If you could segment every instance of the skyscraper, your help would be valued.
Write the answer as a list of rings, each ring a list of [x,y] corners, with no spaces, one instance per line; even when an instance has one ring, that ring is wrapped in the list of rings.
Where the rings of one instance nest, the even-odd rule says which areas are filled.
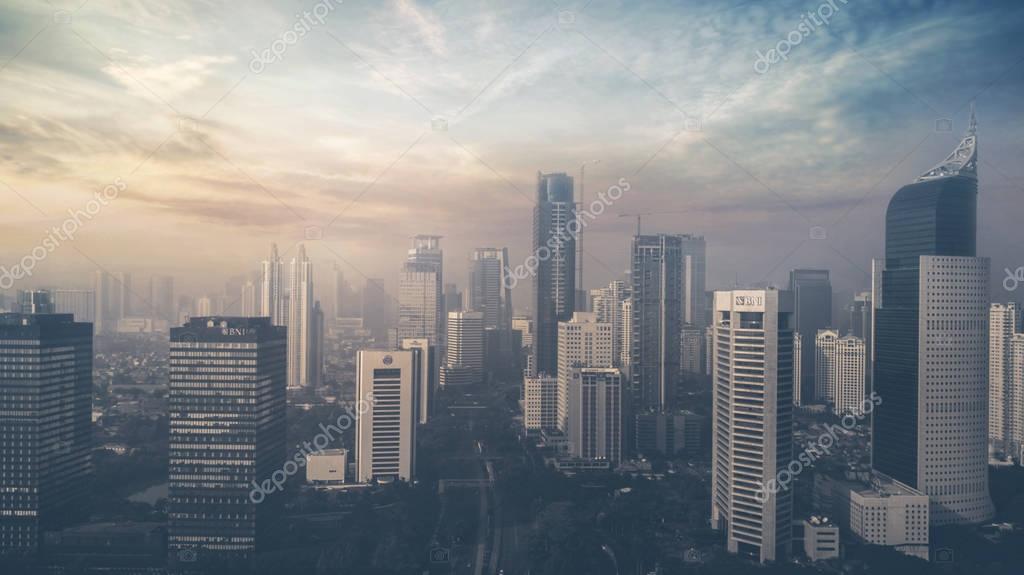
[[[166,275],[155,275],[150,278],[150,295],[149,299],[150,315],[153,319],[162,320],[169,323],[174,322],[176,318],[176,312],[174,292],[174,278]]]
[[[506,279],[509,263],[508,248],[478,248],[473,251],[470,263],[470,284],[469,309],[483,313],[484,328],[509,330],[511,326],[512,310],[511,290]]]
[[[829,270],[798,269],[790,271],[789,290],[793,293],[795,309],[795,328],[800,335],[802,343],[808,347],[802,355],[800,373],[803,379],[797,382],[797,389],[801,396],[801,403],[808,403],[816,400],[815,365],[816,355],[812,349],[818,330],[832,327],[832,289]]]
[[[19,290],[17,295],[18,299],[18,312],[25,314],[51,314],[55,313],[55,308],[53,298],[51,292],[47,290]]]
[[[297,257],[293,258],[289,267],[288,326],[288,388],[293,389],[304,388],[317,385],[319,372],[312,362],[315,356],[313,322],[314,307],[313,294],[313,270],[312,263],[306,255],[305,247],[300,245]]]
[[[533,289],[534,336],[532,352],[535,372],[539,374],[553,374],[558,370],[558,323],[571,319],[575,306],[575,291],[576,243],[570,222],[576,221],[573,179],[564,173],[538,174],[537,202],[534,208],[532,257],[536,259],[536,270],[532,277]]]
[[[628,291],[625,282],[617,280],[611,282],[605,287],[592,291],[592,310],[595,314],[598,322],[607,323],[612,326],[613,349],[613,366],[620,367],[622,362],[624,333],[623,332],[623,303],[628,297]]]
[[[575,312],[570,321],[559,323],[557,356],[558,362],[558,428],[563,432],[568,432],[570,406],[569,389],[575,368],[583,367],[598,368],[607,368],[613,366],[612,324],[598,322],[595,314],[591,312]]]
[[[679,356],[682,321],[682,242],[680,236],[660,235],[635,235],[632,246],[632,347],[631,374],[632,378],[631,403],[636,414],[642,411],[661,411],[670,407],[679,375]]]
[[[875,299],[875,359],[873,389],[883,401],[873,410],[873,469],[930,496],[932,524],[975,523],[989,520],[994,512],[988,491],[987,447],[988,427],[988,357],[989,259],[976,257],[977,163],[976,125],[972,114],[970,129],[956,150],[944,161],[895,193],[886,212],[885,261],[874,264],[881,296]]]
[[[703,346],[704,334],[702,329],[701,329],[688,324],[682,328],[680,343],[681,344],[680,353],[680,370],[682,375],[689,377],[703,373],[703,367],[701,351]]]
[[[773,290],[716,291],[713,323],[715,330],[715,364],[713,384],[712,526],[726,531],[728,552],[745,555],[761,562],[783,560],[788,554],[792,537],[793,493],[787,489],[773,490],[768,487],[793,458],[793,311],[792,294]]]
[[[873,329],[873,316],[872,291],[867,291],[856,294],[853,302],[849,308],[850,334],[864,340],[866,352],[865,357],[865,373],[866,385],[870,387],[873,357],[873,345],[872,341]]]
[[[399,286],[399,319],[397,337],[399,341],[410,338],[428,338],[433,345],[442,346],[444,341],[443,254],[439,244],[440,236],[419,235],[414,238],[412,247],[409,251],[400,275]]]
[[[568,384],[568,435],[571,456],[583,459],[609,461],[613,466],[622,460],[622,377],[618,368],[607,367],[602,368],[578,367],[572,369]]]
[[[271,245],[271,253],[269,258],[261,263],[261,297],[260,316],[265,317],[270,317],[274,326],[287,326],[288,317],[286,313],[285,295],[286,281],[283,271],[283,264],[278,253],[277,243]]]
[[[837,415],[862,413],[864,400],[867,396],[866,385],[866,346],[863,339],[851,335],[847,335],[837,340],[835,345],[834,366],[834,383],[833,410]]]
[[[684,324],[688,324],[698,328],[703,328],[706,324],[705,312],[706,286],[706,245],[704,237],[685,234],[680,236],[682,260],[682,320]]]
[[[418,349],[397,351],[387,350],[362,350],[357,353],[357,401],[369,403],[370,409],[360,412],[356,426],[356,438],[357,482],[366,483],[377,481],[413,481],[415,472],[416,413],[418,382],[422,359]]]
[[[439,373],[439,367],[437,363],[436,348],[425,338],[411,338],[402,340],[400,344],[402,350],[417,350],[420,355],[419,361],[420,373],[417,379],[419,383],[417,413],[418,421],[421,425],[428,423],[433,407],[434,396],[437,389]]]
[[[242,317],[258,317],[261,310],[260,302],[257,291],[257,284],[250,280],[245,283],[241,288],[240,300],[241,302],[241,313]]]
[[[93,329],[90,323],[76,322],[70,314],[37,315],[0,313],[0,473],[0,550],[32,551],[40,545],[41,530],[58,528],[83,516],[83,503],[87,500],[92,442],[91,420]]]
[[[96,316],[95,303],[96,297],[94,291],[88,290],[79,290],[57,289],[52,292],[54,304],[55,313],[62,314],[72,314],[76,322],[81,322],[94,323]]]
[[[483,382],[484,344],[483,313],[474,311],[453,311],[448,314],[447,323],[446,358],[440,374],[440,382],[442,386],[472,385]]]
[[[1014,363],[1015,359],[1014,341],[1020,324],[1020,314],[1014,302],[1007,304],[992,304],[989,313],[989,402],[988,434],[990,445],[994,452],[1017,455],[1013,445],[1022,442],[1021,429],[1024,424],[1024,389],[1016,387],[1015,382],[1018,378]]]
[[[836,362],[837,346],[840,336],[838,330],[822,329],[817,332],[815,339],[815,390],[814,395],[815,401],[829,405],[834,406],[836,399]]]
[[[170,329],[169,445],[168,549],[172,562],[184,552],[194,552],[201,561],[218,559],[221,555],[249,557],[269,544],[269,534],[280,510],[279,499],[271,493],[256,501],[252,489],[284,466],[286,454],[286,328],[272,325],[269,318],[193,317],[183,326]]]

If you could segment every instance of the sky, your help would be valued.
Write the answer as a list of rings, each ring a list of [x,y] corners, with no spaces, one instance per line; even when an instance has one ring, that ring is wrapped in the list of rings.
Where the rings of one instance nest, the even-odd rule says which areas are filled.
[[[275,241],[288,259],[304,241],[325,286],[329,267],[337,263],[354,285],[379,276],[391,291],[413,234],[441,234],[448,278],[464,285],[469,254],[475,246],[509,246],[513,265],[528,256],[537,171],[578,174],[586,161],[586,200],[625,178],[631,188],[583,231],[585,286],[590,289],[625,276],[630,238],[642,212],[642,231],[703,234],[708,241],[709,288],[769,282],[784,286],[790,268],[827,267],[837,289],[852,292],[869,286],[870,260],[882,256],[884,209],[891,195],[952,152],[966,128],[970,101],[976,101],[980,148],[979,254],[992,257],[994,300],[1010,299],[1023,292],[998,294],[1005,270],[1022,266],[1023,164],[1024,4],[1011,1],[618,1],[340,0],[230,3],[176,0],[7,0],[0,5],[0,209],[0,266],[9,269],[34,253],[32,275],[17,280],[10,290],[41,286],[88,287],[96,269],[177,276],[181,292],[216,294],[229,277],[253,271]],[[74,231],[68,240],[52,241],[53,226]],[[525,287],[516,289],[516,305],[526,307]]]

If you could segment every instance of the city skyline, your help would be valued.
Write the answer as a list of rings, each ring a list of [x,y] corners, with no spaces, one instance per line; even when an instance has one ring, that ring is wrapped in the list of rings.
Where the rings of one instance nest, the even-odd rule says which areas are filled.
[[[988,146],[986,191],[993,206],[980,212],[980,247],[993,258],[993,274],[1020,266],[1009,249],[1020,207],[1015,204],[1019,123],[1010,100],[1021,83],[1010,36],[1024,15],[1016,4],[990,10],[940,1],[929,10],[888,9],[874,3],[843,4],[833,18],[764,75],[753,69],[757,57],[800,23],[793,2],[715,9],[681,8],[688,20],[707,25],[678,33],[657,20],[668,8],[652,2],[626,14],[612,5],[566,6],[573,22],[562,22],[548,4],[472,10],[456,4],[401,1],[378,7],[339,3],[319,24],[258,75],[249,69],[250,49],[263,48],[289,27],[291,16],[260,5],[245,15],[254,25],[238,38],[199,41],[218,18],[198,19],[188,3],[163,23],[139,6],[113,16],[100,4],[58,14],[26,3],[9,3],[0,14],[10,30],[0,47],[13,56],[0,73],[4,122],[0,188],[10,196],[9,239],[0,256],[7,267],[38,244],[42,230],[61,223],[69,209],[82,209],[93,193],[118,179],[125,188],[91,220],[83,221],[76,239],[48,256],[21,288],[71,282],[82,288],[95,268],[177,276],[179,291],[210,291],[209,269],[242,273],[277,240],[286,259],[304,239],[317,265],[342,264],[351,278],[383,277],[395,294],[394,264],[403,254],[382,248],[424,231],[447,236],[448,252],[461,258],[482,243],[508,245],[513,263],[523,260],[531,247],[515,223],[532,208],[530,181],[536,169],[573,173],[583,159],[600,158],[587,172],[588,197],[626,176],[634,188],[588,229],[584,255],[585,289],[619,279],[629,260],[617,248],[628,242],[632,220],[612,216],[659,208],[680,214],[647,217],[647,232],[704,234],[710,241],[709,285],[753,284],[763,278],[780,286],[788,267],[833,268],[837,288],[866,288],[871,259],[881,252],[880,220],[886,190],[920,173],[955,142],[965,125],[967,101],[977,98]],[[262,112],[270,105],[292,124],[319,112],[324,120],[301,148],[308,157],[268,156],[268,145],[285,146],[296,137]],[[521,109],[560,113],[558,145],[520,145],[546,128],[521,122],[509,133],[510,115]],[[588,104],[613,85],[619,95],[587,112],[571,112],[548,96],[555,89]],[[658,66],[665,54],[699,45],[704,55],[681,66]],[[337,70],[318,79],[311,55],[325,50],[343,59]],[[300,107],[280,89],[288,80],[313,83]],[[613,140],[581,134],[584,124],[617,131]],[[136,16],[150,28],[146,41],[123,24]],[[405,205],[428,205],[430,230]],[[325,97],[339,83],[351,89],[341,102]],[[469,59],[464,48],[478,41],[492,47]],[[354,103],[366,110],[364,118],[338,112]],[[701,132],[689,132],[682,111],[699,120]],[[379,117],[394,117],[377,132],[368,128]],[[88,168],[60,143],[71,140]],[[937,85],[950,73],[959,78],[957,86]],[[447,132],[432,128],[434,117],[447,120]],[[650,112],[637,113],[627,104],[640,100]],[[812,227],[821,227],[826,239],[811,239]],[[219,243],[214,253],[202,249],[212,237]],[[138,172],[129,173],[162,143]],[[464,285],[461,268],[450,275]],[[479,129],[497,125],[494,137]]]

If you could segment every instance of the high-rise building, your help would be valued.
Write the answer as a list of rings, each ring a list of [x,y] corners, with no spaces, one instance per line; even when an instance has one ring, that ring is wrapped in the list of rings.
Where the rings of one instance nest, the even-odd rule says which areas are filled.
[[[832,378],[834,382],[833,409],[835,414],[839,415],[850,414],[861,414],[863,409],[863,402],[867,396],[866,383],[866,345],[863,339],[850,335],[839,338],[835,345],[834,366],[834,374]]]
[[[286,328],[272,325],[269,318],[193,317],[183,326],[170,329],[168,549],[172,562],[189,554],[203,561],[229,557],[250,557],[271,542],[273,529],[281,509],[280,499],[272,493],[254,497],[254,488],[284,466],[286,454]]]
[[[162,320],[169,323],[173,322],[176,318],[176,313],[174,289],[174,278],[166,275],[155,275],[150,278],[149,312],[152,319]]]
[[[293,258],[289,265],[288,330],[288,388],[293,389],[314,387],[318,384],[322,367],[318,367],[313,364],[316,354],[314,348],[314,305],[313,266],[306,254],[304,246],[300,245],[297,257]]]
[[[322,386],[325,367],[326,323],[325,315],[319,301],[315,301],[311,316],[310,331],[309,386],[315,389]]]
[[[601,368],[613,367],[612,324],[598,322],[595,314],[591,312],[575,312],[570,321],[559,323],[557,356],[558,362],[558,429],[564,433],[568,431],[570,406],[569,388],[574,368],[582,367]]]
[[[532,277],[533,293],[534,334],[532,353],[536,373],[543,374],[557,373],[558,365],[558,323],[570,320],[575,309],[575,296],[576,240],[570,223],[576,220],[573,178],[563,173],[544,174],[538,173],[537,201],[534,208],[533,229],[533,251],[531,255],[537,260],[536,270]]]
[[[632,356],[630,372],[632,377],[631,403],[635,413],[646,411],[661,411],[670,407],[679,375],[679,356],[682,321],[682,240],[678,235],[635,235],[632,246]]]
[[[701,352],[703,344],[704,334],[702,329],[692,325],[688,324],[683,327],[681,335],[680,361],[681,375],[689,377],[703,373],[703,365]]]
[[[241,288],[241,315],[244,317],[258,317],[261,312],[261,306],[259,302],[257,286],[256,282],[249,280]]]
[[[794,406],[801,406],[802,402],[799,384],[802,380],[802,358],[803,354],[802,345],[802,338],[800,333],[794,331],[793,340],[793,370],[794,392],[793,391]]]
[[[367,278],[362,293],[362,312],[363,326],[371,335],[376,342],[382,343],[386,341],[388,332],[392,325],[393,313],[393,300],[384,287],[384,280],[380,278]]]
[[[95,319],[94,328],[97,333],[104,333],[115,330],[117,321],[113,309],[111,287],[112,279],[108,273],[103,271],[97,270],[94,275],[94,286],[95,302],[94,306],[95,314]]]
[[[522,345],[525,347],[532,347],[533,341],[533,319],[525,316],[515,316],[512,320],[512,329],[520,332],[521,334]]]
[[[622,393],[623,385],[621,373],[617,368],[576,367],[572,369],[568,384],[568,428],[566,433],[570,446],[570,453],[573,457],[581,459],[609,461],[613,466],[622,460]]]
[[[93,326],[88,323],[76,322],[70,314],[14,314],[0,314],[0,470],[0,550],[33,551],[40,545],[42,531],[57,528],[83,518],[83,504],[88,498],[88,479],[91,472],[92,433],[91,422]]]
[[[1014,302],[1007,304],[992,304],[989,313],[989,397],[988,434],[990,446],[995,453],[1016,455],[1015,444],[1020,444],[1021,440],[1020,430],[1024,423],[1024,412],[1020,405],[1024,400],[1022,393],[1024,389],[1016,388],[1014,384],[1017,374],[1014,368],[1014,340],[1020,324],[1020,314]]]
[[[524,381],[524,426],[527,431],[556,430],[558,426],[558,378],[549,374],[536,377],[526,377]]]
[[[788,555],[792,537],[793,493],[787,489],[768,489],[793,458],[793,308],[792,293],[769,290],[716,291],[713,322],[716,342],[713,403],[712,526],[726,531],[728,550],[762,562],[783,560]]]
[[[455,311],[448,314],[447,322],[446,359],[441,371],[441,386],[469,385],[483,382],[484,354],[484,344],[483,313],[474,311]]]
[[[57,289],[52,292],[54,305],[54,312],[60,314],[72,314],[77,322],[81,322],[94,323],[96,316],[96,312],[95,308],[96,298],[94,291],[88,290],[79,290]]]
[[[686,234],[680,235],[682,260],[682,322],[702,329],[707,324],[705,316],[706,282],[706,243],[704,237]]]
[[[1007,413],[1008,418],[1007,425],[1007,434],[1009,442],[1006,451],[1014,457],[1018,464],[1024,464],[1024,333],[1015,333],[1012,339],[1011,346],[1011,364],[1012,376],[1008,382],[1010,393],[1007,399],[1009,406]]]
[[[476,248],[473,253],[470,263],[469,309],[483,313],[484,329],[498,329],[507,330],[511,328],[512,309],[511,289],[506,280],[509,264],[508,248]],[[458,310],[448,309],[449,312]]]
[[[112,274],[111,291],[113,295],[113,307],[116,321],[133,316],[135,312],[135,301],[132,278],[131,274],[126,272],[119,272]]]
[[[836,400],[836,360],[837,346],[840,336],[838,330],[826,329],[819,329],[815,338],[815,380],[814,401],[828,405],[834,405]]]
[[[596,316],[598,322],[612,325],[613,349],[613,366],[620,367],[622,362],[624,333],[623,332],[623,303],[628,297],[629,292],[624,281],[611,281],[607,287],[591,290],[592,298],[592,309]]]
[[[17,294],[18,300],[17,312],[25,314],[51,314],[55,313],[55,308],[53,298],[51,292],[47,290],[19,290]]]
[[[636,440],[638,453],[644,454],[659,453],[672,456],[682,453],[697,455],[701,452],[703,431],[706,418],[689,411],[682,410],[677,412],[653,413],[639,414],[636,418]]]
[[[428,338],[433,345],[441,346],[444,342],[444,331],[443,264],[443,253],[440,247],[440,236],[419,235],[415,237],[400,275],[399,288],[399,319],[397,335],[398,340],[410,338]]]
[[[801,341],[810,348],[802,354],[800,372],[802,379],[797,382],[797,389],[801,396],[801,404],[813,402],[817,386],[815,381],[816,373],[815,367],[816,355],[812,349],[818,330],[832,328],[832,289],[829,270],[798,269],[790,271],[789,290],[793,293],[795,309],[795,329],[801,336]]]
[[[869,290],[856,294],[853,302],[848,309],[850,326],[850,334],[865,341],[865,372],[866,386],[870,387],[873,357],[873,346],[872,342],[873,328],[873,315],[872,294]]]
[[[271,245],[271,253],[269,258],[261,263],[261,287],[260,292],[261,296],[260,317],[270,317],[274,326],[287,326],[288,317],[286,310],[286,280],[283,269],[283,263],[279,255],[276,243]]]
[[[631,381],[631,369],[633,349],[633,301],[631,296],[622,302],[622,331],[620,341],[621,352],[618,359],[619,365],[624,371],[629,379],[626,381]]]
[[[875,357],[873,389],[884,401],[873,410],[872,461],[875,470],[930,497],[932,525],[974,523],[990,520],[994,512],[988,489],[987,445],[988,431],[988,367],[989,259],[976,257],[977,165],[976,129],[972,111],[971,127],[957,149],[943,162],[897,192],[890,201],[886,215],[885,261],[873,265],[880,291],[875,293]]]
[[[357,353],[357,401],[369,403],[370,408],[358,416],[355,439],[357,468],[356,479],[361,483],[380,481],[413,481],[415,473],[416,425],[417,418],[416,409],[422,358],[418,349],[405,350],[362,350]]]
[[[436,349],[427,338],[411,338],[402,340],[400,345],[402,350],[418,350],[420,357],[419,363],[420,371],[418,378],[420,388],[418,392],[418,405],[416,410],[419,424],[424,424],[428,423],[433,407],[433,403],[438,384],[439,370],[436,355]]]

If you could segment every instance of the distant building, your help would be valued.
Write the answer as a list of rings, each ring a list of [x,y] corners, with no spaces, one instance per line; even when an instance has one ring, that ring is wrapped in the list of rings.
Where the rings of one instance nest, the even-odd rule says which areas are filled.
[[[802,364],[803,350],[802,337],[800,333],[794,331],[793,338],[793,367],[794,389],[793,398],[794,402],[794,406],[802,406],[802,401],[799,384],[802,380]]]
[[[18,312],[26,314],[55,314],[55,308],[51,292],[47,290],[18,290]]]
[[[306,455],[306,483],[318,486],[327,486],[342,485],[346,483],[346,473],[348,462],[348,449],[331,449]]]
[[[635,413],[668,409],[672,403],[672,399],[679,376],[679,355],[682,324],[682,260],[682,239],[678,236],[660,235],[638,235],[633,238],[631,259],[632,341],[630,372],[632,377],[630,402]]]
[[[455,311],[448,314],[447,323],[447,341],[446,358],[440,374],[441,387],[478,384],[483,382],[484,370],[484,344],[483,313],[473,311]]]
[[[74,315],[75,321],[91,323],[95,321],[95,293],[91,290],[78,290],[58,289],[52,291],[55,313],[59,314],[64,313],[68,313]]]
[[[182,327],[173,328],[170,333],[169,440],[168,552],[173,563],[187,554],[205,560],[221,556],[248,557],[267,546],[281,509],[278,494],[252,491],[284,465],[286,454],[286,394],[287,336],[285,328],[272,325],[270,318],[194,317]]]
[[[867,395],[866,386],[865,359],[867,352],[864,340],[852,335],[848,335],[839,339],[836,343],[835,351],[834,374],[833,378],[835,387],[833,407],[836,415],[861,413],[863,403]]]
[[[260,316],[265,317],[270,317],[273,325],[278,326],[287,326],[288,319],[285,306],[285,297],[287,286],[283,270],[283,263],[278,253],[277,244],[272,244],[270,257],[261,264],[261,293]]]
[[[593,312],[599,322],[612,325],[613,351],[613,366],[618,368],[622,366],[623,346],[624,338],[632,334],[624,334],[623,311],[623,303],[628,297],[629,291],[624,281],[611,281],[607,287],[591,290]]]
[[[428,338],[432,344],[440,346],[444,342],[445,303],[443,289],[443,256],[439,236],[419,235],[414,238],[412,247],[408,251],[407,258],[401,270],[399,282],[399,314],[397,332],[397,341],[409,338]]]
[[[538,174],[537,199],[534,209],[532,256],[537,258],[536,272],[532,274],[534,331],[532,352],[536,373],[556,373],[558,366],[558,323],[570,320],[575,309],[576,285],[576,240],[569,223],[576,220],[576,207],[573,178],[564,173]]]
[[[0,314],[0,476],[0,550],[33,551],[39,547],[43,530],[57,529],[87,517],[83,505],[88,498],[92,445],[91,412],[92,389],[93,327],[90,323],[76,322],[70,314],[15,314]]]
[[[541,375],[536,377],[526,377],[524,381],[524,426],[527,431],[556,430],[558,426],[558,378],[554,376]]]
[[[622,458],[622,377],[619,369],[610,367],[602,368],[579,367],[573,369],[568,386],[568,436],[572,456],[579,459],[604,460],[617,464]]]
[[[521,316],[517,316],[512,319],[512,329],[522,332],[522,343],[523,347],[531,347],[533,343],[533,322],[532,318]]]
[[[401,341],[401,350],[419,350],[419,362],[420,372],[416,379],[420,385],[418,392],[418,405],[416,410],[419,424],[428,423],[433,407],[434,396],[438,387],[439,369],[436,356],[436,349],[427,338],[408,338]]]
[[[706,243],[703,236],[684,234],[679,236],[681,243],[682,267],[682,322],[700,329],[707,325],[705,296],[706,290]]]
[[[317,366],[316,334],[314,325],[318,320],[314,317],[316,313],[323,313],[315,311],[313,265],[305,253],[305,246],[300,245],[297,256],[290,262],[288,306],[288,385],[289,389],[316,388],[320,382],[322,374],[322,364]]]
[[[839,527],[827,518],[813,516],[803,521],[804,533],[804,554],[812,561],[819,561],[839,558],[840,531]]]
[[[814,401],[828,405],[834,405],[836,390],[836,348],[840,335],[837,330],[827,329],[821,329],[816,332],[815,343],[815,350]]]
[[[355,443],[357,467],[356,479],[359,483],[384,482],[397,480],[411,482],[415,477],[417,402],[417,392],[420,387],[419,379],[422,369],[419,349],[397,351],[387,350],[362,350],[357,353],[357,401],[368,402],[372,407],[357,418]]]
[[[1024,438],[1024,387],[1021,387],[1021,373],[1024,368],[1023,358],[1018,358],[1015,348],[1020,322],[1020,314],[1015,303],[1003,304],[991,304],[989,312],[989,386],[989,403],[988,432],[990,447],[996,453],[1017,456]]]
[[[566,433],[568,429],[569,407],[569,390],[574,368],[581,367],[604,368],[613,366],[612,324],[598,322],[595,314],[591,312],[575,312],[570,321],[560,322],[558,326],[558,351],[557,349],[559,393],[558,429]]]
[[[689,377],[703,373],[703,366],[701,350],[704,337],[703,329],[688,324],[683,327],[681,335],[681,341],[680,360],[681,372],[684,376]]]
[[[685,410],[673,413],[648,413],[636,415],[636,438],[637,450],[642,454],[660,453],[671,457],[680,454],[695,455],[700,454],[706,420],[703,416]]]
[[[795,330],[801,335],[801,342],[808,348],[803,350],[800,372],[802,377],[797,386],[801,393],[800,404],[812,402],[817,388],[815,366],[816,356],[814,345],[818,330],[826,329],[832,326],[832,288],[829,270],[797,269],[790,272],[789,289],[794,295]]]

